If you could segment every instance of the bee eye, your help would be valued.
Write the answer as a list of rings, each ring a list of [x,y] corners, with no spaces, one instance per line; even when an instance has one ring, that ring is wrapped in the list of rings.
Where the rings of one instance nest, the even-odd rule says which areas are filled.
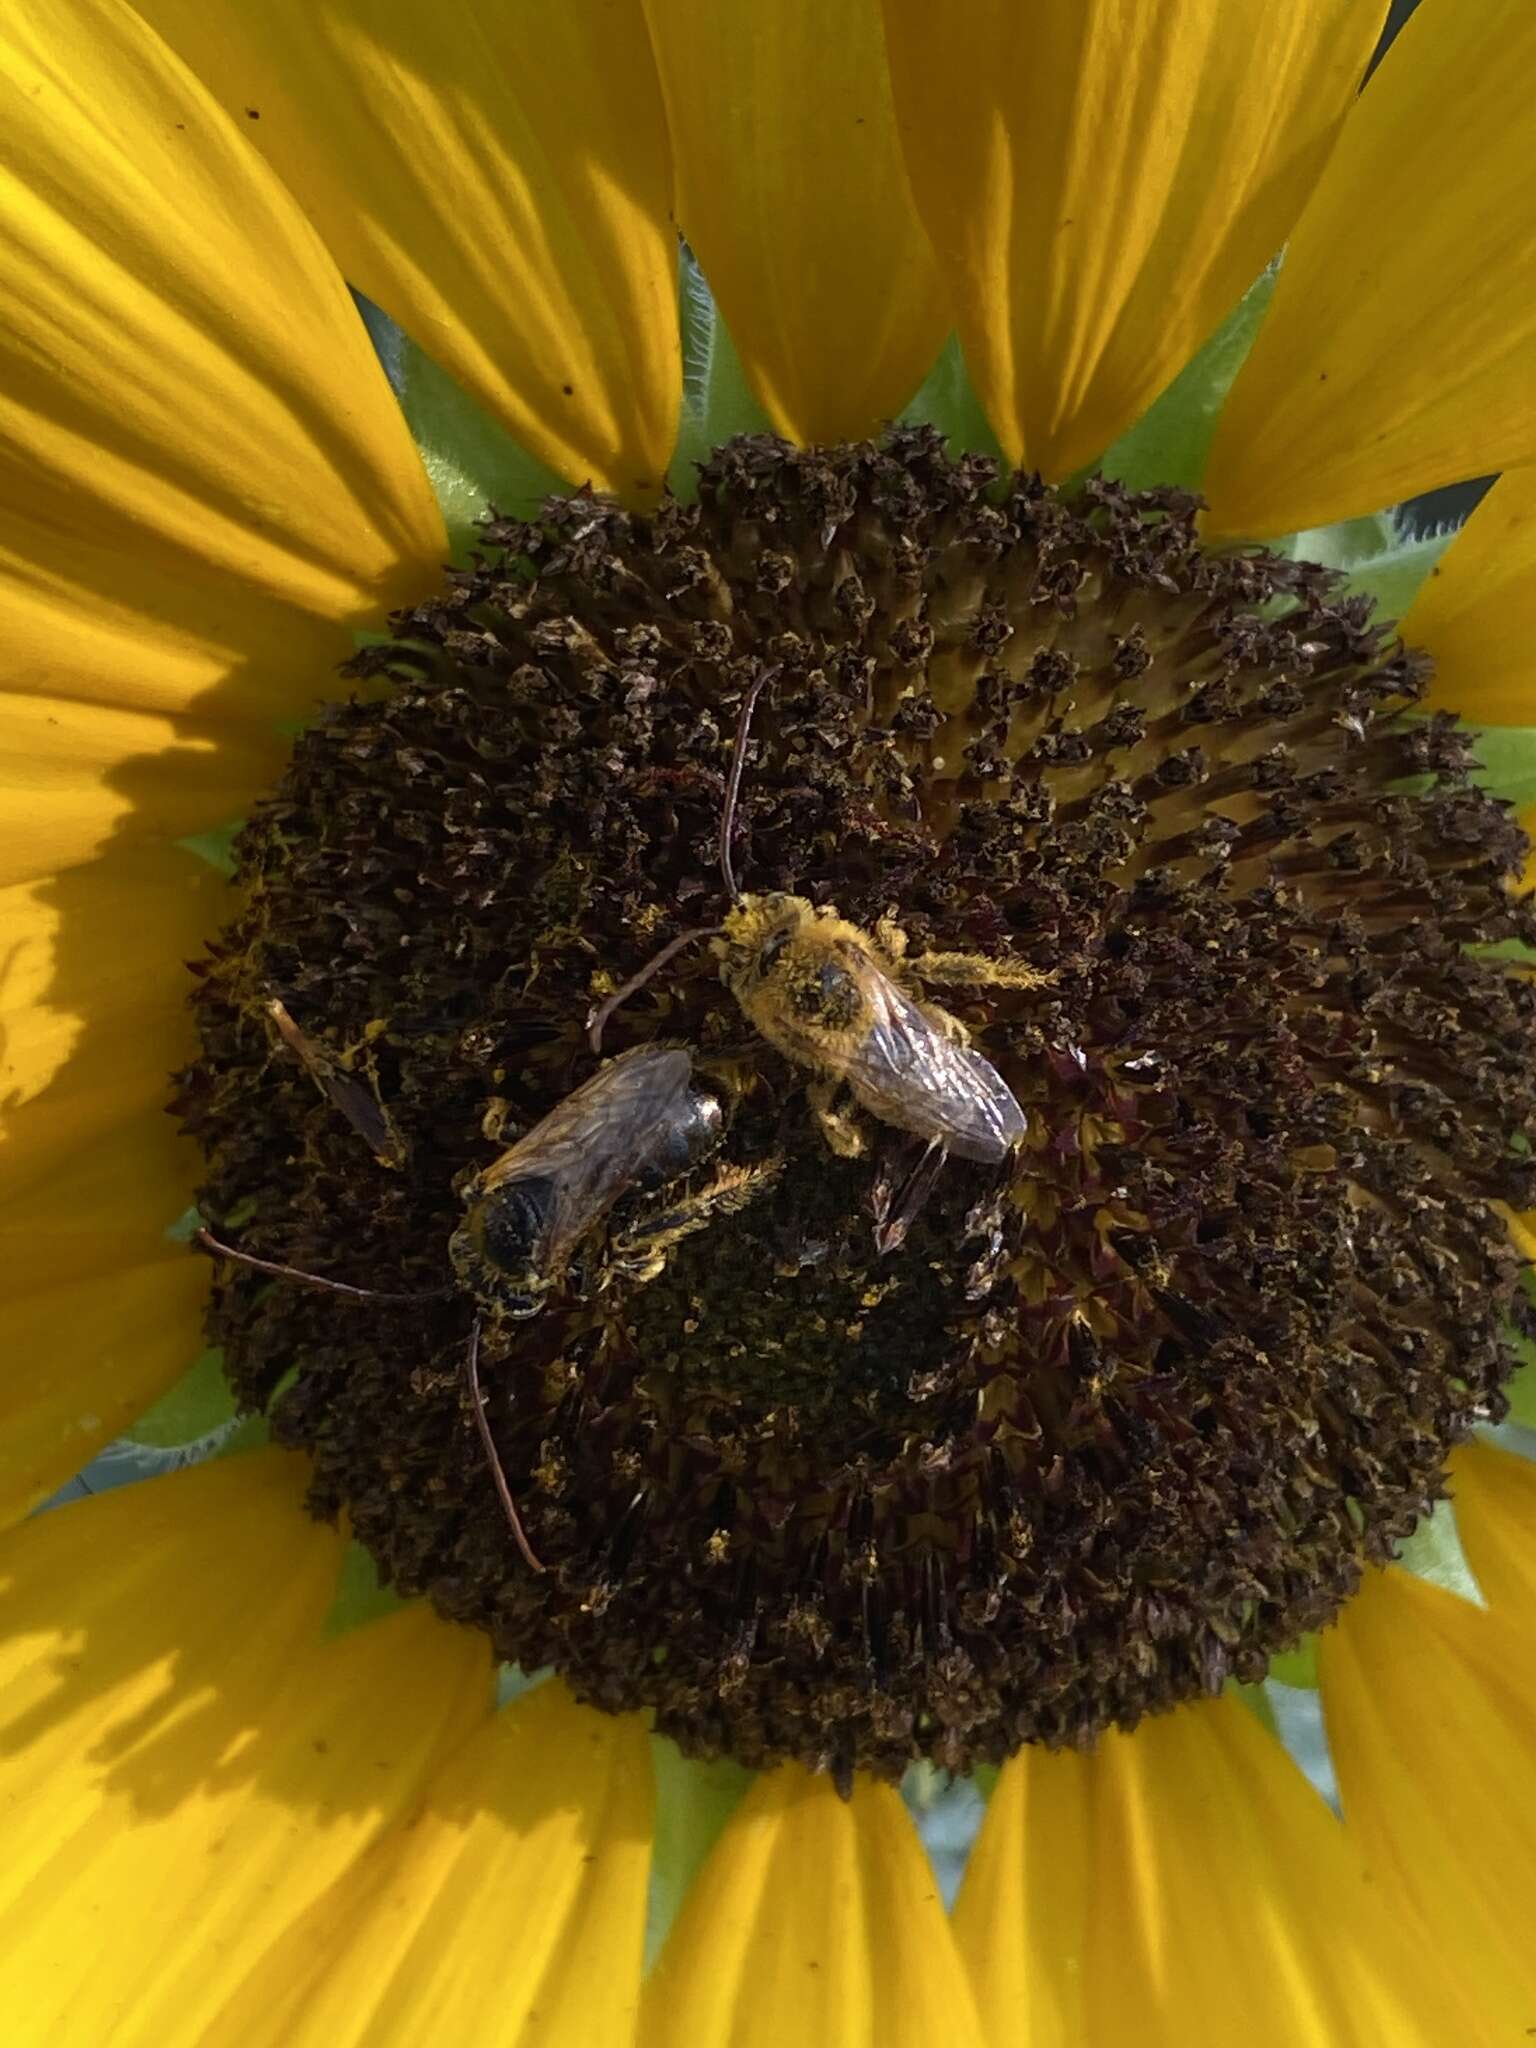
[[[760,949],[757,965],[760,974],[766,974],[771,968],[790,937],[790,927],[785,927],[771,934]]]

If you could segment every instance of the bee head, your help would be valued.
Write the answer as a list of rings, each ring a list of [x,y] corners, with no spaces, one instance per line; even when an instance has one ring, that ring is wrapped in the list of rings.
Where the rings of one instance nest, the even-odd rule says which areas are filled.
[[[781,1018],[787,1030],[844,1031],[862,1014],[861,969],[869,954],[861,933],[829,907],[818,908],[803,897],[774,893],[744,896],[727,917],[717,944],[723,980],[761,1031],[774,1043],[782,1043]]]
[[[783,973],[792,960],[797,941],[816,924],[817,911],[807,899],[778,892],[743,895],[726,915],[714,945],[721,962],[721,978],[743,1004],[765,983]]]
[[[449,1241],[450,1260],[460,1281],[489,1310],[514,1318],[532,1317],[543,1307],[550,1283],[537,1264],[536,1250],[547,1223],[553,1187],[547,1180],[527,1178],[472,1196],[465,1217]]]

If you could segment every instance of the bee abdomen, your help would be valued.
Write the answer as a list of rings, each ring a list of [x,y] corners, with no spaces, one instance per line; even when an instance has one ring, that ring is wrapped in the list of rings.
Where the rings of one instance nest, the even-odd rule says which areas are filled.
[[[535,1176],[498,1187],[478,1207],[480,1249],[484,1259],[507,1273],[520,1273],[527,1266],[548,1223],[555,1183],[546,1176]]]
[[[723,1114],[718,1098],[702,1091],[691,1091],[684,1106],[661,1127],[647,1153],[645,1164],[636,1177],[641,1188],[652,1191],[681,1176],[716,1149],[723,1133]]]

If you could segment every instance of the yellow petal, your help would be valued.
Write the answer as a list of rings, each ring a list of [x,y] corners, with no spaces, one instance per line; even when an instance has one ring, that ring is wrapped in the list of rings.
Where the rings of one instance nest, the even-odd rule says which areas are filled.
[[[876,0],[775,0],[772,6],[721,5],[715,0],[646,0],[677,161],[677,217],[710,282],[759,401],[779,431],[800,443],[864,437],[904,406],[929,370],[951,324],[936,266],[911,202],[902,169]]]
[[[1536,1260],[1536,1212],[1515,1212],[1503,1203],[1495,1202],[1489,1205],[1504,1221],[1514,1245],[1527,1261]],[[1521,814],[1522,827],[1529,832],[1536,827],[1536,816]]]
[[[884,0],[899,125],[915,198],[948,278],[970,375],[1006,454],[1058,480],[1095,458],[1136,419],[1223,320],[1281,246],[1314,185],[1362,75],[1385,10],[1378,0],[1191,0],[1155,7],[1135,0],[971,0],[959,11],[920,0]]]
[[[1434,486],[1536,460],[1536,299],[1528,282],[1536,255],[1536,92],[1536,13],[1525,0],[1425,0],[1394,43],[1361,99],[1291,240],[1265,324],[1224,408],[1204,480],[1215,534],[1278,534],[1371,512]]]
[[[1536,1887],[1536,1649],[1526,1616],[1518,1627],[1402,1570],[1373,1572],[1337,1627],[1321,1637],[1320,1669],[1327,1726],[1346,1819],[1384,1904],[1444,1967],[1467,1980],[1500,2042],[1524,2039],[1536,2013],[1536,1962],[1526,1905]]]
[[[208,1289],[204,1264],[176,1246],[170,1256],[139,1256],[106,1245],[94,1266],[73,1279],[37,1284],[23,1276],[8,1284],[3,1326],[7,1368],[0,1409],[4,1448],[0,1464],[0,1522],[8,1523],[28,1514],[125,1429],[190,1367],[200,1348],[200,1313]],[[26,1244],[7,1230],[0,1239],[12,1264]]]
[[[1536,1462],[1474,1440],[1457,1450],[1451,1462],[1457,1530],[1477,1585],[1493,1610],[1529,1627],[1536,1610]]]
[[[200,2048],[392,2048],[441,2041],[469,2048],[601,2048],[630,2041],[639,1997],[653,1809],[651,1770],[643,1723],[576,1706],[561,1683],[542,1685],[479,1730],[435,1779],[408,1825],[388,1832],[230,1998],[200,2041]]]
[[[1474,724],[1536,724],[1536,672],[1528,651],[1536,641],[1536,467],[1509,472],[1498,480],[1430,572],[1403,624],[1402,633],[1410,645],[1424,648],[1435,658],[1436,674],[1428,702],[1431,708],[1454,710]]]
[[[4,687],[28,696],[172,718],[207,702],[211,719],[260,725],[307,711],[313,699],[336,692],[330,666],[351,650],[351,638],[336,629],[339,615],[377,624],[383,607],[431,585],[436,553],[381,591],[377,606],[337,589],[337,616],[297,609],[265,585],[253,590],[217,581],[209,567],[158,543],[141,528],[127,530],[105,505],[81,503],[74,528],[62,534],[33,515],[38,506],[0,503],[0,572],[8,625]]]
[[[199,1310],[207,1279],[205,1263],[164,1235],[190,1202],[197,1157],[167,1111],[170,1071],[190,1056],[189,977],[183,965],[223,916],[224,884],[208,865],[174,848],[147,848],[71,870],[52,881],[0,888],[0,1271],[7,1275],[0,1324],[0,1520],[25,1512],[91,1457],[184,1370],[199,1349]]]
[[[0,889],[0,1130],[8,1145],[0,1218],[34,1190],[44,1195],[62,1166],[120,1126],[135,1124],[165,1141],[145,1148],[141,1183],[118,1188],[113,1221],[129,1222],[148,1205],[161,1211],[145,1225],[157,1235],[186,1206],[184,1196],[165,1214],[166,1193],[181,1186],[193,1155],[178,1143],[168,1109],[171,1071],[190,1057],[195,1045],[189,1002],[194,983],[186,965],[229,912],[230,897],[224,881],[206,862],[177,847],[127,850],[114,861],[91,864],[51,880]],[[28,1263],[34,1278],[49,1268],[45,1256]],[[104,1220],[81,1216],[82,1226]]]
[[[675,233],[670,222],[671,172],[665,122],[643,19],[631,0],[502,0],[490,7],[459,0],[380,0],[364,9],[339,0],[148,0],[142,11],[186,57],[298,195],[348,277],[556,473],[640,500],[655,494],[672,449],[680,394]]]
[[[334,1590],[340,1538],[308,1521],[302,1506],[303,1464],[285,1453],[255,1453],[130,1488],[39,1517],[5,1539],[0,1570],[10,1587],[0,1666],[0,2009],[8,2042],[112,2043],[112,2048],[200,2048],[209,2017],[266,1951],[310,1911],[381,1830],[413,1807],[433,1769],[464,1740],[489,1703],[489,1664],[484,1642],[413,1609],[325,1644],[318,1627]]]
[[[1287,1756],[1244,1706],[1227,1698],[1154,1717],[1130,1735],[1111,1733],[1094,1756],[1024,1751],[1003,1769],[954,1914],[956,1937],[971,1970],[993,2048],[1178,2048],[1232,2042],[1255,2048],[1438,2048],[1472,2039],[1459,2008],[1411,1958],[1375,1904],[1342,1830]]]
[[[134,811],[143,833],[175,834],[228,816],[229,791],[260,763],[209,758],[232,719],[266,729],[328,687],[328,670],[350,650],[347,621],[370,620],[428,588],[446,544],[425,476],[345,287],[318,239],[268,167],[180,64],[120,0],[13,0],[0,27],[0,233],[5,289],[0,334],[0,689],[23,699],[5,706],[6,879],[89,857]]]
[[[0,209],[5,235],[7,298],[0,403],[13,487],[4,496],[51,545],[38,559],[63,558],[77,526],[91,543],[113,538],[128,555],[109,594],[132,609],[138,590],[133,558],[225,575],[328,618],[363,614],[402,600],[437,555],[442,538],[424,475],[341,277],[279,181],[173,56],[116,0],[11,0],[0,45],[5,117]]]
[[[244,813],[254,792],[275,776],[285,752],[276,735],[245,726],[204,724],[187,740],[193,721],[35,694],[8,693],[0,686],[0,886],[55,875],[74,864],[205,831]],[[154,662],[155,642],[151,631],[135,652],[146,667]]]
[[[787,1765],[760,1777],[735,1811],[690,1891],[645,1992],[640,2038],[644,2048],[696,2048],[696,2044],[730,2044],[730,2048],[779,2048],[783,2042],[834,2043],[839,2048],[970,2048],[982,2038],[930,1865],[895,1791],[861,1778],[845,1803],[827,1778]]]

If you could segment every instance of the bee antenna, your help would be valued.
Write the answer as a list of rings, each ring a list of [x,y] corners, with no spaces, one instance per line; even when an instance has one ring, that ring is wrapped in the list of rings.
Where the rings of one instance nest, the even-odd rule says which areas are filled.
[[[533,1572],[542,1573],[547,1569],[534,1552],[522,1524],[507,1481],[484,1408],[478,1373],[478,1359],[481,1319],[478,1315],[473,1322],[464,1359],[463,1374],[465,1390],[494,1484],[520,1554]]]
[[[738,718],[721,820],[719,840],[719,864],[729,900],[733,905],[740,900],[741,892],[735,875],[731,851],[731,841],[735,825],[745,758],[745,747],[756,702],[764,687],[781,673],[782,664],[775,664],[761,669],[745,694]]]
[[[609,1017],[687,945],[700,938],[716,935],[718,926],[692,928],[672,939],[635,975],[588,1013],[587,1026],[589,1043],[594,1053],[600,1052],[603,1032]]]
[[[747,739],[756,702],[764,687],[782,674],[782,663],[762,667],[745,693],[739,713],[724,798],[719,837],[719,863],[728,897],[733,905],[740,901],[741,891],[735,875],[730,844],[738,809]],[[702,937],[715,936],[720,926],[692,928],[670,941],[637,973],[587,1015],[588,1041],[594,1053],[600,1051],[604,1028],[609,1018],[641,987],[687,945]]]
[[[356,1299],[400,1303],[417,1303],[442,1298],[454,1290],[448,1285],[431,1290],[412,1292],[395,1292],[362,1287],[342,1282],[282,1263],[266,1260],[240,1250],[220,1240],[204,1225],[195,1232],[195,1240],[217,1258],[226,1259],[264,1273]]]

